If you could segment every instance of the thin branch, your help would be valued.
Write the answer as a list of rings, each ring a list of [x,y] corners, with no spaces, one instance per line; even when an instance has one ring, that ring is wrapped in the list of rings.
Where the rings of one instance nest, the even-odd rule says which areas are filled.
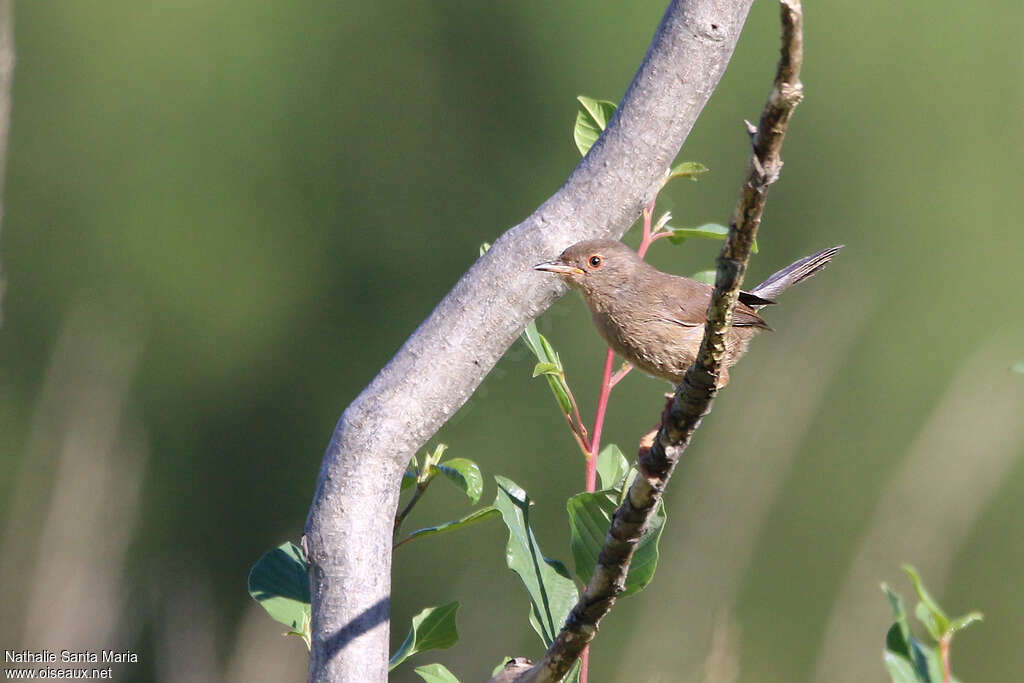
[[[772,90],[753,139],[753,152],[723,250],[718,260],[716,286],[708,311],[704,339],[696,362],[688,369],[651,448],[641,451],[638,461],[640,472],[614,516],[592,578],[545,657],[517,681],[559,682],[597,632],[600,620],[611,608],[624,585],[632,555],[678,461],[705,415],[710,412],[726,348],[725,339],[762,215],[769,186],[778,178],[781,168],[780,150],[791,114],[803,96],[799,76],[802,63],[802,10],[799,0],[781,0],[782,54]]]
[[[432,480],[427,478],[425,481],[417,482],[414,492],[412,496],[406,505],[395,517],[394,524],[393,537],[396,541],[402,524],[420,499]],[[400,545],[395,542],[394,547]]]
[[[615,372],[610,381],[611,387],[614,387],[632,371],[634,366],[629,363],[623,363],[621,367]]]
[[[551,258],[569,245],[584,239],[621,236],[659,190],[668,168],[721,77],[732,54],[752,0],[673,0],[663,17],[643,63],[606,130],[559,191],[521,224],[509,230],[474,264],[386,366],[342,414],[324,456],[305,530],[312,599],[312,646],[309,678],[314,682],[375,683],[387,680],[393,512],[397,507],[402,474],[410,458],[469,397],[527,323],[565,292],[565,286],[532,270],[534,264]]]
[[[565,380],[564,373],[562,377],[568,398],[572,409],[573,417],[572,419],[566,416],[572,429],[577,436],[577,440],[583,449],[584,454],[589,453],[590,447],[590,441],[587,430],[582,420],[579,410],[577,402],[573,393]]]

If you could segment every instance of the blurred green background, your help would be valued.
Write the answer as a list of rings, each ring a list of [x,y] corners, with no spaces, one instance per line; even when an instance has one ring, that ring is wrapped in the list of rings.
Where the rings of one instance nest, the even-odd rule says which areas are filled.
[[[305,681],[305,647],[257,609],[244,590],[248,568],[262,552],[301,533],[322,453],[337,417],[474,259],[479,245],[521,220],[560,185],[579,159],[570,135],[577,93],[619,100],[665,7],[662,3],[517,2],[247,3],[212,0],[168,3],[82,0],[21,3],[16,8],[17,67],[1,252],[6,275],[0,348],[0,642],[5,649],[133,648],[141,659],[114,672],[123,681]],[[1024,356],[1019,188],[1024,90],[1018,0],[807,4],[805,98],[790,128],[782,180],[771,193],[751,280],[834,242],[848,245],[834,266],[767,312],[773,328],[739,366],[672,482],[661,569],[647,592],[622,602],[603,625],[592,656],[593,681],[884,681],[881,649],[890,614],[878,581],[911,591],[898,565],[912,561],[952,613],[981,609],[987,620],[957,637],[953,665],[963,681],[1020,681],[1024,667],[1024,376],[1009,369]],[[518,578],[503,566],[504,529],[495,523],[404,547],[395,556],[392,639],[397,646],[420,608],[459,598],[462,640],[454,649],[416,659],[442,662],[467,681],[482,680],[504,655],[540,655]],[[489,475],[507,475],[530,491],[545,553],[569,561],[564,499],[582,488],[583,465],[542,380],[529,380],[532,361],[517,343],[438,438]],[[728,221],[748,151],[741,120],[758,116],[777,59],[777,6],[758,0],[728,72],[680,155],[712,167],[701,183],[675,183],[660,198],[681,225]],[[560,351],[588,421],[593,411],[604,350],[576,296],[559,301],[538,323]],[[628,453],[658,418],[665,384],[634,373],[615,389],[605,434]],[[718,243],[659,244],[650,259],[663,269],[686,274],[712,266]],[[465,501],[438,483],[406,525],[412,529],[464,514]],[[417,680],[407,665],[393,680]]]

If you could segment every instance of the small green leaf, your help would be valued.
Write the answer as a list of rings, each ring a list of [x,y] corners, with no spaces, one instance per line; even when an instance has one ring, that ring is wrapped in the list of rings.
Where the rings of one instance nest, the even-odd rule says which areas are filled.
[[[597,461],[597,470],[600,480],[602,489],[618,489],[629,469],[629,463],[617,445],[609,444],[599,453]]]
[[[488,251],[492,247],[491,243],[483,242],[479,248],[479,256],[481,256]]]
[[[534,369],[533,377],[544,375],[555,398],[564,413],[568,415],[573,411],[568,386],[563,375],[564,370],[557,353],[546,337],[538,332],[535,323],[531,322],[526,327],[521,337],[523,341],[539,361]]]
[[[708,223],[697,227],[691,228],[668,228],[671,233],[668,239],[673,244],[683,244],[689,239],[707,239],[724,240],[727,236],[729,230],[727,226],[713,223]],[[756,255],[759,251],[758,243],[755,239],[752,245],[752,253]]]
[[[400,545],[412,540],[419,539],[459,530],[483,521],[500,516],[500,512],[492,505],[474,511],[460,519],[447,522],[439,525],[423,528],[412,532],[397,545]]]
[[[550,387],[563,412],[568,415],[572,410],[571,401],[569,397],[568,388],[561,376],[557,378],[547,374],[547,378]]]
[[[983,621],[983,614],[979,612],[975,611],[961,617],[951,620],[950,627],[951,631],[955,633],[965,628],[975,622]]]
[[[924,602],[919,602],[916,606],[915,611],[915,615],[920,622],[925,625],[927,630],[934,640],[938,641],[942,637],[943,633],[939,621],[934,614]]]
[[[540,335],[537,329],[535,320],[526,325],[521,337],[523,341],[538,360],[545,363],[548,359],[544,356],[540,341]]]
[[[615,111],[617,105],[611,101],[598,100],[584,96],[577,96],[579,105],[573,134],[575,143],[582,157],[586,155],[607,125]]]
[[[545,336],[542,334],[538,335],[540,343],[545,355],[545,360],[549,363],[553,364],[560,372],[563,368],[559,356]]]
[[[407,468],[403,475],[400,490],[403,491],[412,486],[417,482],[419,474],[418,464],[416,456],[413,455]]]
[[[459,680],[445,667],[441,664],[435,663],[429,665],[421,666],[414,669],[414,672],[418,674],[422,679],[428,683],[459,683]]]
[[[498,492],[494,505],[500,510],[504,522],[509,532],[509,538],[506,547],[506,565],[519,575],[527,590],[531,603],[530,621],[542,639],[545,648],[551,644],[578,598],[576,586],[561,563],[544,558],[530,527],[530,500],[525,491],[514,482],[504,477],[496,476]]]
[[[671,169],[666,179],[666,183],[675,178],[687,178],[692,181],[696,182],[702,174],[706,173],[711,169],[698,162],[689,161],[680,163]]]
[[[884,582],[881,586],[889,601],[893,610],[895,621],[887,636],[887,647],[898,654],[910,658],[909,644],[910,636],[910,630],[903,598]]]
[[[439,462],[448,448],[447,444],[439,443],[435,448],[432,454],[424,454],[424,461],[423,470],[429,470]],[[431,471],[431,475],[436,474]]]
[[[899,656],[887,650],[883,655],[884,662],[893,683],[921,683],[923,679],[918,676],[912,664],[907,658]]]
[[[921,603],[931,616],[924,619],[920,604],[915,612],[917,617],[931,630],[933,627],[938,630],[939,636],[932,635],[937,640],[950,629],[950,622],[947,615],[929,593],[922,582],[916,569],[910,565],[903,565],[903,569],[911,579]]]
[[[535,365],[532,376],[534,378],[540,375],[552,375],[557,376],[561,374],[558,366],[553,363],[544,362],[540,362]]]
[[[567,503],[571,535],[571,545],[577,578],[584,583],[588,583],[592,575],[615,511],[618,506],[619,490],[605,490],[591,493],[580,493],[569,499]],[[659,560],[658,545],[667,516],[661,502],[650,520],[647,529],[637,545],[627,576],[625,589],[621,596],[626,596],[640,591],[652,580]]]
[[[451,647],[459,640],[456,624],[456,614],[460,603],[456,601],[437,607],[426,608],[412,618],[411,629],[405,640],[389,661],[389,672],[406,659],[418,653],[433,649],[446,649]]]
[[[300,635],[310,646],[310,630],[311,614],[308,566],[303,550],[293,543],[287,542],[266,553],[256,562],[249,573],[248,582],[249,593],[274,619],[290,628],[290,632]]]
[[[670,242],[677,244],[682,244],[688,239],[696,238],[724,240],[728,233],[728,227],[712,223],[706,224],[692,228],[669,228],[672,234],[669,238]]]
[[[460,488],[469,498],[474,505],[478,503],[483,490],[483,479],[479,468],[475,462],[464,458],[454,458],[437,465],[437,469],[450,481]]]
[[[693,279],[714,286],[717,272],[716,270],[703,270],[705,271],[700,271],[690,276]]]

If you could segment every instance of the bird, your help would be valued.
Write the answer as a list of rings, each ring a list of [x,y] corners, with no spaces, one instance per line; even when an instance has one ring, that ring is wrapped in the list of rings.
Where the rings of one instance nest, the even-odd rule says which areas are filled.
[[[704,325],[713,287],[690,278],[662,272],[646,262],[632,249],[617,240],[599,239],[578,242],[567,248],[556,259],[534,265],[535,270],[557,274],[581,295],[591,312],[593,321],[600,334],[617,354],[646,373],[679,384],[697,356],[704,332]],[[726,351],[717,383],[720,389],[729,383],[729,369],[745,353],[752,338],[761,332],[771,329],[758,313],[761,308],[775,303],[775,298],[789,287],[814,275],[827,265],[844,245],[837,245],[803,258],[780,270],[748,291],[741,291],[733,315],[733,322],[726,338]]]

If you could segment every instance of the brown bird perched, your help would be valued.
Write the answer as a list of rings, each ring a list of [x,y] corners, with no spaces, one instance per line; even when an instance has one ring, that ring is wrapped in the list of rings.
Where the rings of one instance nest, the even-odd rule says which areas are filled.
[[[706,313],[714,287],[695,280],[662,272],[642,260],[636,252],[616,240],[588,240],[569,246],[557,259],[536,265],[536,270],[556,273],[581,294],[591,311],[595,325],[608,344],[622,357],[649,374],[679,383],[696,357],[703,337]],[[843,246],[839,245],[806,257],[777,272],[749,291],[742,291],[733,313],[733,324],[726,338],[726,352],[718,385],[724,387],[729,381],[729,369],[746,351],[750,340],[761,331],[771,329],[757,313],[760,308],[773,303],[778,294],[822,269]]]

